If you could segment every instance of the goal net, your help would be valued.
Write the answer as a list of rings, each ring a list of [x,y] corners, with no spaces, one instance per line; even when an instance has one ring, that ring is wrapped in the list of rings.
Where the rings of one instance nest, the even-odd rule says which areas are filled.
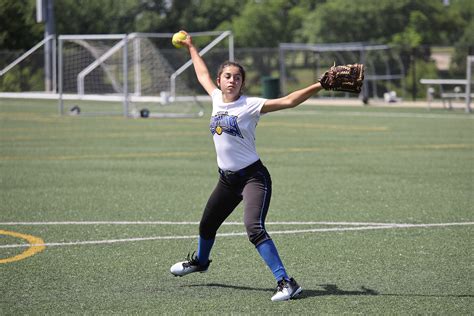
[[[58,81],[60,114],[87,115],[123,115],[127,117],[194,117],[203,115],[203,107],[198,97],[200,91],[191,86],[196,77],[191,77],[191,71],[186,71],[192,64],[186,51],[172,48],[170,40],[173,34],[163,33],[150,34],[140,33],[134,33],[127,35],[64,35],[58,37]],[[231,37],[231,32],[203,32],[191,34],[196,42],[207,42],[207,46],[199,54],[204,54],[220,43],[227,37]],[[229,56],[233,57],[233,41],[229,38]]]

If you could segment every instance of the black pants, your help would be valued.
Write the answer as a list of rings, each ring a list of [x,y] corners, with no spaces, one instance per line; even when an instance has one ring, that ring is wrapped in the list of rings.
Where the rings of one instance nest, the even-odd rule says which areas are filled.
[[[243,199],[244,203],[244,222],[249,240],[256,246],[270,238],[265,228],[265,220],[269,207],[271,197],[272,189],[271,177],[266,167],[259,160],[245,168],[235,172],[227,172],[219,169],[220,176],[219,180],[207,203],[200,222],[199,231],[201,237],[205,239],[214,239],[218,229],[225,220],[239,204]]]

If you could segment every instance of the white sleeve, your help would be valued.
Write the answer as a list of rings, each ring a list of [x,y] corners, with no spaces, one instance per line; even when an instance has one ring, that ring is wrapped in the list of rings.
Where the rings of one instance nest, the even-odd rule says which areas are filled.
[[[249,113],[253,114],[252,115],[260,116],[260,112],[264,104],[267,100],[268,99],[256,97],[250,97],[252,98],[248,98]]]

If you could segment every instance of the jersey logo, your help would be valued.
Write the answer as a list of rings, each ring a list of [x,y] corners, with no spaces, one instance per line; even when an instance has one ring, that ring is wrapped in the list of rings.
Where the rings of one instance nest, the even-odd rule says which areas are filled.
[[[212,135],[216,134],[221,135],[223,132],[232,136],[237,136],[241,138],[244,138],[241,133],[237,121],[237,116],[228,115],[228,112],[218,112],[216,115],[211,117],[210,126],[210,130]]]

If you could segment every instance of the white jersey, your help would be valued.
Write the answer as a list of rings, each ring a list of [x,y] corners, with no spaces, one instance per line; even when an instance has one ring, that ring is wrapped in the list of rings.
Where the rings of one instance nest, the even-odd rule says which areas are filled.
[[[210,130],[213,136],[217,157],[217,164],[220,169],[228,171],[237,171],[259,160],[255,144],[255,130],[260,117],[260,111],[267,99],[243,96],[231,103],[224,103],[221,90],[216,89],[211,93],[212,101],[212,114],[210,122]]]

